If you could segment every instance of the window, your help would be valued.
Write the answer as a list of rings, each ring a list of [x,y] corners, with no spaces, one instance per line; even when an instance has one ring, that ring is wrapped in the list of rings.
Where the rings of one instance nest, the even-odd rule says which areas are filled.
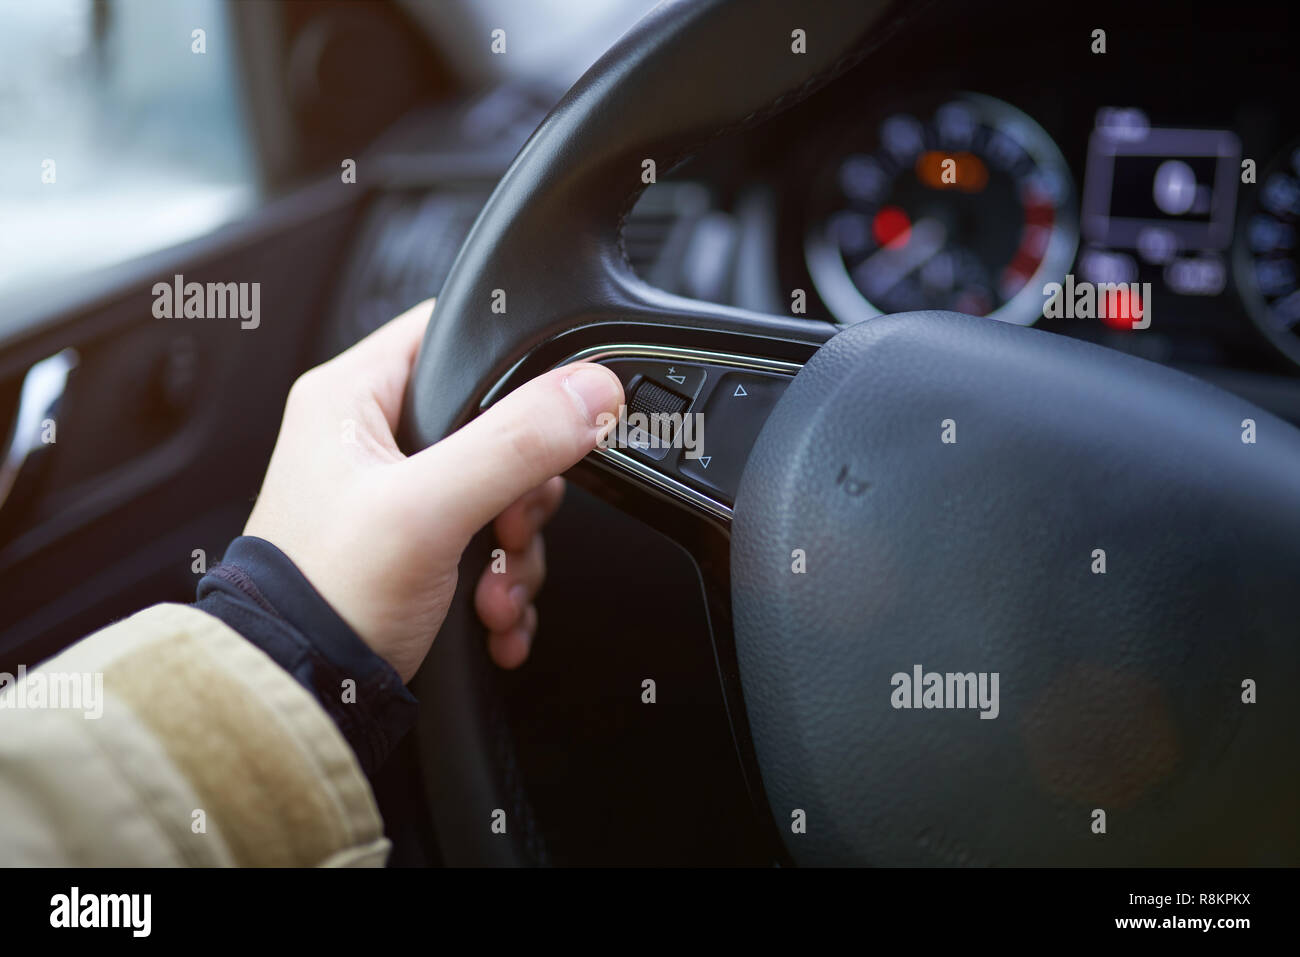
[[[256,167],[242,105],[233,30],[224,4],[213,0],[0,0],[0,285],[0,313],[8,295],[35,290],[201,235],[245,212],[257,199]]]

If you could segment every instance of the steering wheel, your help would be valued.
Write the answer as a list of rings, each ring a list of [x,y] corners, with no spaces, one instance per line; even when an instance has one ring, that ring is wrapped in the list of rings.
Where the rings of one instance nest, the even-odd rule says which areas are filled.
[[[526,379],[574,358],[605,362],[623,378],[631,406],[704,415],[702,456],[625,446],[596,452],[571,473],[577,481],[681,543],[699,564],[736,753],[780,864],[1250,864],[1300,861],[1298,733],[1300,714],[1300,431],[1246,402],[1172,370],[1073,339],[981,318],[934,312],[883,317],[845,328],[803,318],[763,315],[669,295],[636,278],[621,245],[621,228],[653,164],[660,176],[691,151],[797,102],[891,39],[905,15],[885,0],[680,0],[660,4],[585,74],[527,142],[482,211],[442,290],[405,399],[403,439],[411,450],[433,444]],[[545,863],[545,844],[525,793],[471,597],[475,574],[464,574],[452,610],[414,687],[423,704],[417,733],[432,820],[447,864]],[[490,543],[484,534],[466,552],[467,569],[482,568]],[[495,810],[505,810],[506,833],[489,827]]]

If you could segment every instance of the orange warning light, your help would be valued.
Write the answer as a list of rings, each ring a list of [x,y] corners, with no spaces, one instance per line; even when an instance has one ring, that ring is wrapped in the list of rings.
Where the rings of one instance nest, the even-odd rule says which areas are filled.
[[[980,192],[988,183],[988,170],[983,161],[976,155],[968,152],[948,153],[941,151],[925,151],[918,157],[915,167],[916,175],[922,184],[933,189],[956,189],[973,193]]]

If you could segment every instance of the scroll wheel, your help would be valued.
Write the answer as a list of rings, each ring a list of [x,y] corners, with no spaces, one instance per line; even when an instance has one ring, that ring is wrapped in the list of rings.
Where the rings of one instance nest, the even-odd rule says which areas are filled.
[[[690,403],[687,398],[648,380],[642,380],[633,393],[628,409],[630,413],[642,413],[648,416],[658,415],[671,415],[683,413]]]

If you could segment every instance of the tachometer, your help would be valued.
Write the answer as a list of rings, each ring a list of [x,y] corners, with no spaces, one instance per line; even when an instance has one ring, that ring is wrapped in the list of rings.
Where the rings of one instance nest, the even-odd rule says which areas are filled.
[[[1300,255],[1297,230],[1300,225],[1300,140],[1296,140],[1261,174],[1251,207],[1245,213],[1238,234],[1234,260],[1238,285],[1250,313],[1264,333],[1284,352],[1294,360],[1300,362]]]
[[[961,94],[942,100],[930,100],[889,115],[846,151],[813,199],[811,226],[804,243],[808,266],[819,295],[840,322],[855,322],[883,314],[925,309],[946,309],[1026,325],[1042,316],[1045,283],[1059,281],[1070,267],[1079,242],[1073,183],[1066,162],[1048,134],[1026,115],[1003,101],[976,94]]]

